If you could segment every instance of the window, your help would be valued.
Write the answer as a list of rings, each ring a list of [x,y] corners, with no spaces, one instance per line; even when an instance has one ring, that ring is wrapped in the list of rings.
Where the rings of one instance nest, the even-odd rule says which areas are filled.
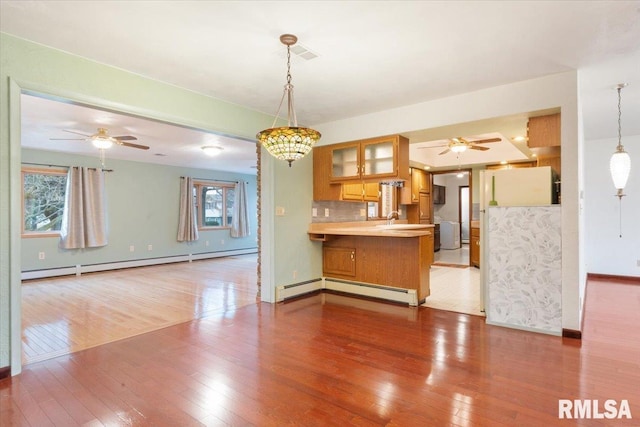
[[[223,183],[208,181],[200,181],[195,183],[194,188],[194,195],[199,229],[222,228],[230,228],[232,223],[235,192],[235,184]]]
[[[67,176],[67,171],[62,169],[36,169],[22,168],[23,200],[23,226],[22,233],[24,237],[58,236],[60,231],[65,199],[65,195]]]

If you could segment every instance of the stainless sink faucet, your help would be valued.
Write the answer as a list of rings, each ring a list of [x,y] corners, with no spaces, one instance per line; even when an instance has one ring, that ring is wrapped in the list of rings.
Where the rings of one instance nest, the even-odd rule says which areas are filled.
[[[399,212],[397,211],[392,211],[388,213],[387,218],[387,225],[392,225],[395,219],[394,216],[394,213],[396,217],[399,217]]]

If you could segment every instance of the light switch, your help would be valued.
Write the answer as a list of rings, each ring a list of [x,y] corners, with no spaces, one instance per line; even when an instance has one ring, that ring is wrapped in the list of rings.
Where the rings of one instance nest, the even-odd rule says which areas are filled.
[[[330,216],[329,212],[329,208],[325,208],[325,217],[329,217]]]
[[[312,217],[317,217],[318,213],[317,208],[312,208]]]
[[[285,208],[283,207],[276,207],[276,216],[284,216],[285,214]]]

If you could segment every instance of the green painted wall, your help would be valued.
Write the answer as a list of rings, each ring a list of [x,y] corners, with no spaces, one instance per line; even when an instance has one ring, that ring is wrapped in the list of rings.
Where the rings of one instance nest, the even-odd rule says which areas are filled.
[[[271,126],[273,117],[213,98],[102,64],[5,34],[0,32],[0,367],[9,366],[12,359],[15,366],[20,356],[16,349],[10,347],[10,332],[14,321],[14,328],[19,324],[20,313],[10,313],[11,300],[19,300],[19,293],[11,293],[11,283],[19,283],[21,266],[21,250],[20,223],[12,224],[10,220],[20,217],[20,199],[19,188],[21,152],[19,140],[15,139],[20,127],[17,95],[20,91],[35,92],[69,99],[87,104],[234,136],[253,139],[257,131]]]
[[[114,171],[106,174],[106,189],[109,244],[105,247],[76,250],[63,250],[58,248],[59,237],[22,238],[21,259],[22,271],[26,271],[134,260],[240,249],[257,248],[257,199],[255,175],[245,175],[226,172],[178,167],[109,159],[108,167]],[[231,238],[229,229],[206,231],[201,231],[198,242],[177,242],[178,207],[181,175],[214,180],[247,181],[248,204],[251,235],[243,238]],[[22,161],[63,166],[82,166],[97,167],[98,157],[75,156],[57,152],[22,149]],[[45,260],[40,260],[38,256],[39,252],[45,252]],[[131,244],[135,249],[133,253],[129,249]],[[152,245],[152,251],[148,251],[148,245]]]

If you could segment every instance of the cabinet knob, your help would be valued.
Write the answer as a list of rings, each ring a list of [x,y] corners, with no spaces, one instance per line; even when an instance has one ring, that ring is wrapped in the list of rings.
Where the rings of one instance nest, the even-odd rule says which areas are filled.
[[[356,252],[352,251],[350,257],[351,257],[351,261],[354,261],[355,259],[355,253]]]

